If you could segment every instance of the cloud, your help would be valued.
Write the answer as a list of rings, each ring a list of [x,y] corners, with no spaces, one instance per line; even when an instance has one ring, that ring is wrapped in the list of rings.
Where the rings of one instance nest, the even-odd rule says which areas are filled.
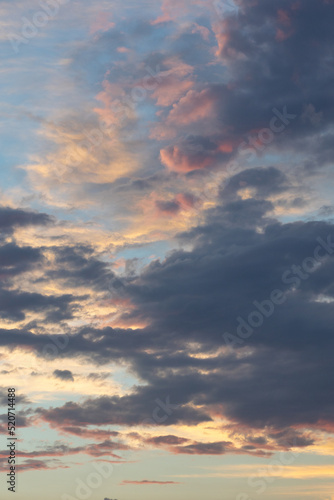
[[[186,454],[207,455],[221,455],[231,451],[230,447],[231,443],[225,442],[215,442],[213,443],[197,443],[185,446],[181,446],[175,449],[177,454]]]
[[[50,460],[41,460],[29,459],[20,464],[20,471],[23,472],[37,470],[47,470],[62,469],[66,469],[70,468],[70,465],[65,464],[60,460],[56,459]],[[8,470],[1,467],[2,471]]]
[[[104,290],[108,289],[110,281],[114,278],[114,274],[110,269],[110,264],[103,262],[94,255],[94,248],[83,245],[77,245],[69,247],[63,246],[54,248],[54,254],[55,264],[54,268],[49,271],[48,278],[54,280],[58,280],[66,284],[67,287],[79,288],[85,286],[98,290]]]
[[[158,397],[158,391],[153,387],[141,387],[135,392],[126,396],[104,396],[100,398],[88,399],[82,404],[70,402],[61,407],[46,410],[40,409],[38,413],[42,418],[53,426],[57,427],[60,421],[67,426],[72,425],[80,426],[97,425],[124,425],[128,426],[139,425],[151,425],[152,413],[159,407],[155,401]],[[210,417],[199,409],[192,408],[184,404],[167,414],[168,418],[164,418],[165,414],[163,408],[156,412],[158,414],[157,423],[161,425],[168,420],[168,425],[182,423],[195,425],[204,421],[211,421]]]
[[[157,86],[152,95],[152,98],[155,99],[158,106],[168,107],[175,103],[193,87],[194,83],[192,76],[194,69],[191,65],[187,64],[176,57],[171,57],[163,59],[164,68],[159,73],[160,82]]]
[[[72,372],[68,370],[55,370],[53,373],[54,377],[59,379],[63,381],[74,381],[74,378]]]
[[[109,440],[111,436],[115,437],[119,435],[119,432],[115,431],[98,429],[89,429],[82,427],[78,427],[64,426],[60,429],[62,433],[66,433],[74,435],[84,439],[100,439]]]
[[[180,209],[180,204],[176,201],[169,201],[157,200],[156,202],[156,206],[158,210],[164,213],[171,214],[177,213]]]
[[[37,312],[41,312],[47,321],[51,323],[59,321],[63,319],[69,319],[73,317],[73,309],[76,307],[72,304],[76,299],[73,295],[51,296],[53,295],[48,296],[36,293],[32,293],[15,291],[0,290],[1,303],[0,310],[0,316],[7,319],[14,321],[24,320],[28,311]]]
[[[128,446],[120,442],[113,442],[106,439],[104,442],[82,446],[72,447],[66,444],[59,442],[57,442],[52,445],[44,446],[39,449],[31,451],[27,451],[21,450],[19,455],[23,458],[34,457],[62,457],[64,454],[69,455],[85,454],[94,457],[102,457],[106,456],[121,460],[121,457],[114,453],[113,450],[129,450]],[[6,450],[0,451],[0,456],[4,458],[8,456]],[[32,459],[29,458],[28,462]]]
[[[149,438],[145,440],[147,443],[157,445],[176,445],[183,444],[189,440],[187,439],[176,436],[171,435],[167,435],[165,436],[158,436]]]
[[[39,225],[43,226],[48,225],[54,223],[54,218],[46,214],[31,211],[27,211],[22,209],[16,209],[2,206],[0,209],[0,225],[1,231],[7,232],[11,233],[16,227],[37,226]]]
[[[30,270],[36,266],[36,264],[41,264],[43,261],[43,256],[41,250],[37,248],[27,247],[21,247],[14,243],[7,243],[0,246],[0,272],[3,279],[6,279]]]
[[[207,211],[204,223],[180,235],[178,239],[192,249],[174,251],[162,261],[154,261],[137,275],[113,280],[112,294],[132,303],[131,311],[124,314],[124,319],[148,324],[145,328],[136,330],[84,327],[72,334],[68,345],[61,355],[65,357],[86,357],[103,364],[111,359],[125,360],[146,385],[139,385],[123,396],[113,395],[88,399],[82,403],[68,402],[59,408],[39,409],[39,415],[53,426],[73,427],[95,425],[140,425],[152,417],[158,399],[163,402],[168,395],[172,405],[178,405],[159,426],[180,424],[199,425],[219,416],[253,429],[266,428],[271,435],[290,426],[299,428],[333,423],[331,401],[328,397],[328,377],[332,370],[331,358],[332,338],[329,326],[334,318],[331,303],[333,294],[332,273],[333,262],[330,253],[322,250],[323,259],[306,280],[301,279],[298,287],[294,289],[281,277],[313,254],[320,238],[325,241],[334,234],[334,226],[326,221],[281,223],[269,216],[273,205],[265,199],[275,193],[290,189],[289,180],[273,168],[248,170],[237,175],[220,190],[220,205]],[[255,308],[254,301],[263,302],[277,287],[287,294],[287,299],[246,342],[236,346],[235,351],[229,352],[223,338],[224,332],[236,333],[239,317],[246,319]],[[2,330],[0,334],[0,343],[5,346],[32,349],[41,356],[45,345],[57,336],[34,335],[24,330]],[[240,449],[234,446],[230,449],[217,440],[211,443],[179,445],[178,453],[227,452]],[[239,187],[245,188],[245,183],[255,190],[253,199],[243,199]],[[295,446],[310,446],[314,438],[299,436]],[[281,387],[278,393],[270,389],[278,379]],[[71,256],[76,263],[75,253],[65,254]],[[81,280],[80,274],[72,280]],[[317,401],[316,409],[313,403],[315,397]]]
[[[214,156],[210,155],[206,156],[203,151],[187,151],[175,145],[176,146],[170,146],[165,149],[161,150],[161,160],[164,165],[171,171],[183,172],[188,172],[199,169],[203,169],[213,164],[214,160]]]
[[[200,129],[204,124],[212,130],[215,125],[215,104],[218,96],[214,89],[205,89],[201,91],[190,90],[175,103],[169,112],[165,121],[154,129],[151,134],[152,138],[161,139],[172,139],[177,135],[176,127],[187,126],[188,130],[198,133]]]

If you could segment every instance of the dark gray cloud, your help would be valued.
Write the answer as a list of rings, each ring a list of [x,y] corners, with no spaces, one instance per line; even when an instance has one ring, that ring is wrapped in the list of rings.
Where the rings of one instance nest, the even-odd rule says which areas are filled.
[[[54,377],[61,379],[59,380],[68,381],[74,381],[74,378],[72,372],[69,370],[58,370],[58,369],[53,372]]]
[[[36,266],[36,264],[41,264],[43,261],[43,256],[41,250],[37,248],[27,247],[21,247],[14,243],[8,243],[0,246],[0,271],[2,276],[5,280],[10,277],[20,274],[29,270]]]
[[[164,401],[169,395],[171,404],[178,405],[161,425],[180,423],[194,424],[211,420],[211,412],[223,407],[223,416],[247,426],[258,428],[286,429],[290,426],[313,426],[322,421],[333,423],[333,405],[331,381],[334,374],[332,360],[333,338],[331,330],[334,315],[331,303],[334,293],[333,272],[334,266],[333,257],[322,250],[323,259],[307,278],[288,283],[281,281],[285,272],[296,278],[291,269],[313,255],[319,239],[334,241],[334,225],[322,221],[310,222],[279,223],[266,215],[272,205],[259,195],[272,193],[267,177],[280,178],[282,186],[287,181],[272,170],[257,170],[236,175],[227,188],[229,196],[222,190],[220,206],[208,211],[206,223],[180,236],[180,240],[193,246],[192,251],[176,250],[164,260],[151,263],[140,275],[118,280],[114,293],[131,301],[135,309],[124,318],[148,323],[147,327],[137,331],[107,328],[97,329],[86,327],[71,335],[67,346],[58,356],[87,356],[100,364],[116,358],[130,363],[134,371],[147,385],[135,387],[131,394],[122,397],[112,396],[88,400],[82,404],[69,402],[62,407],[40,411],[49,423],[65,422],[69,425],[135,425],[152,418],[157,399]],[[232,352],[220,353],[218,348],[225,347],[224,332],[236,333],[239,317],[246,319],[255,308],[254,303],[265,301],[276,288],[288,294],[286,302],[278,307],[244,344],[238,345]],[[33,335],[28,332],[1,330],[0,345],[34,348],[41,356],[46,344],[56,340],[57,336]],[[234,187],[245,177],[260,189],[258,199],[241,200]],[[238,357],[238,351],[245,349],[245,355]],[[200,357],[205,352],[211,357]],[[306,443],[300,439],[299,446]]]
[[[232,443],[228,442],[223,442],[201,443],[200,442],[185,446],[181,446],[176,449],[178,454],[186,454],[207,455],[221,455],[233,450]]]
[[[42,313],[46,320],[51,323],[55,323],[62,320],[73,318],[73,312],[76,308],[75,301],[81,298],[69,294],[60,296],[44,295],[37,293],[21,292],[16,290],[12,291],[6,290],[0,290],[0,317],[15,321],[24,320],[27,312],[30,311]]]
[[[173,214],[178,212],[180,209],[180,204],[175,201],[167,201],[160,200],[156,201],[156,207],[162,212]]]
[[[55,262],[55,268],[49,272],[47,278],[50,279],[62,280],[68,286],[79,287],[86,286],[98,290],[107,290],[111,279],[115,276],[108,264],[101,261],[94,255],[94,251],[92,247],[85,246],[65,247],[54,248]]]
[[[291,188],[290,184],[285,174],[276,168],[272,167],[267,168],[254,168],[243,171],[231,178],[221,192],[220,195],[222,199],[234,201],[234,200],[238,199],[238,191],[249,188],[253,189],[252,194],[252,199],[256,198],[263,199],[275,194],[288,192]]]
[[[115,359],[130,361],[133,370],[148,385],[135,387],[132,393],[123,397],[111,396],[88,400],[84,403],[68,403],[62,407],[40,411],[44,418],[51,423],[63,421],[70,425],[135,425],[152,418],[157,399],[163,401],[169,395],[171,404],[178,405],[165,420],[161,420],[158,425],[210,422],[211,412],[223,407],[223,415],[233,421],[254,428],[286,429],[290,426],[315,425],[321,421],[333,422],[333,407],[331,393],[333,339],[330,326],[334,318],[330,300],[334,293],[333,278],[334,261],[331,255],[322,250],[323,259],[307,278],[289,283],[282,281],[282,276],[287,272],[294,276],[291,270],[313,255],[320,236],[325,242],[334,235],[334,225],[324,222],[299,222],[283,224],[265,216],[272,204],[260,199],[241,200],[233,188],[243,178],[253,179],[253,186],[260,186],[260,194],[270,194],[268,174],[277,179],[276,171],[257,170],[232,178],[228,192],[233,193],[233,202],[228,195],[225,205],[223,189],[221,205],[209,211],[205,224],[179,236],[181,240],[194,246],[191,251],[180,250],[172,252],[163,262],[154,261],[140,275],[118,280],[117,295],[131,300],[134,308],[125,318],[149,323],[142,331],[84,328],[71,336],[67,347],[59,356],[88,356],[100,364]],[[239,317],[246,319],[255,308],[254,301],[263,302],[275,288],[287,293],[287,298],[249,339],[230,352],[220,353],[218,348],[225,347],[224,332],[236,333]],[[9,332],[1,331],[0,340],[3,345],[26,345],[41,353],[46,342],[52,341],[52,336],[35,336],[25,332]],[[313,439],[300,437],[297,446],[310,445]],[[247,355],[239,356],[238,351],[244,349]],[[211,357],[200,357],[207,352]]]
[[[172,435],[164,435],[166,436],[161,436],[153,437],[146,439],[145,442],[149,444],[153,444],[158,446],[161,445],[180,445],[185,443],[189,441],[188,439]]]
[[[126,425],[128,426],[142,424],[147,425],[171,425],[179,423],[191,424],[195,425],[204,421],[209,421],[212,419],[202,411],[183,404],[176,406],[175,400],[167,398],[159,394],[158,389],[154,387],[140,387],[134,393],[127,396],[106,396],[94,399],[89,399],[82,405],[72,402],[66,403],[63,407],[46,410],[40,409],[39,414],[47,421],[54,425],[61,421],[81,426],[96,425]],[[183,402],[189,399],[182,395]]]
[[[42,226],[49,225],[54,223],[54,218],[46,214],[23,210],[24,209],[13,209],[9,207],[5,207],[1,206],[0,209],[0,231],[7,233],[12,233],[15,227],[19,227],[36,226],[40,225]]]
[[[40,247],[20,246],[13,238],[15,227],[44,226],[54,224],[56,220],[46,214],[0,206],[0,229],[1,233],[0,258],[0,272],[1,276],[0,297],[0,318],[11,321],[19,321],[24,320],[28,312],[41,313],[47,322],[54,323],[71,318],[77,306],[74,302],[83,298],[66,294],[58,296],[46,295],[24,291],[17,289],[13,286],[12,279],[32,271],[40,269],[46,264],[47,260],[44,256],[44,248]],[[11,237],[12,241],[3,242],[5,238]]]

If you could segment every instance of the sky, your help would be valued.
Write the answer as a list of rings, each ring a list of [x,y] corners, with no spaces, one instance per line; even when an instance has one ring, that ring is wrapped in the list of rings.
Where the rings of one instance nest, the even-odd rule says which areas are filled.
[[[334,444],[333,352],[334,292],[334,146],[333,33],[334,0],[0,0],[0,170],[0,431],[1,498],[23,500],[203,500],[334,500]],[[16,388],[16,449],[15,492],[8,490],[8,388]]]

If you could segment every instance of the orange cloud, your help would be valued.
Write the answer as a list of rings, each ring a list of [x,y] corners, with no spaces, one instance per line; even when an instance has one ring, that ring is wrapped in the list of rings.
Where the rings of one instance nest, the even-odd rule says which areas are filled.
[[[227,153],[232,153],[234,148],[234,145],[232,143],[228,143],[227,142],[220,144],[218,148],[220,152]]]

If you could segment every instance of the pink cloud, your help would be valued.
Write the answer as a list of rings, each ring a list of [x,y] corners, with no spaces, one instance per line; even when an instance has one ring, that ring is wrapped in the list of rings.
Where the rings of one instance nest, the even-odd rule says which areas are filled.
[[[186,15],[187,11],[187,6],[186,2],[178,0],[163,0],[161,7],[162,15],[161,15],[150,23],[153,25],[159,24],[171,21],[176,21],[182,16]]]
[[[235,61],[235,59],[241,59],[245,58],[244,53],[238,50],[230,44],[231,38],[231,30],[233,27],[236,28],[236,19],[229,19],[231,18],[219,22],[215,22],[212,26],[213,31],[215,34],[218,47],[215,52],[215,55],[219,58],[223,60],[226,65],[231,61]]]
[[[210,36],[210,30],[207,28],[201,25],[199,25],[196,23],[194,23],[192,29],[191,33],[199,33],[202,37],[204,40],[208,41]]]
[[[107,31],[115,26],[115,23],[111,22],[110,18],[110,14],[105,12],[100,12],[96,18],[95,18],[90,27],[90,34],[92,35],[100,31],[103,32]]]
[[[122,53],[127,53],[131,52],[131,50],[125,47],[118,47],[117,50],[117,52]]]
[[[126,105],[122,104],[121,99],[127,96],[123,87],[119,84],[109,82],[106,78],[102,83],[103,90],[100,93],[96,95],[96,100],[100,101],[104,106],[103,108],[94,108],[94,110],[103,122],[109,126],[118,125],[124,118],[128,114],[128,109]]]
[[[278,24],[282,26],[282,28],[277,28],[276,35],[276,40],[280,42],[284,41],[290,37],[294,32],[294,30],[291,26],[291,17],[290,17],[288,12],[282,9],[281,9],[277,11],[278,20]]]
[[[191,80],[187,80],[181,81],[171,77],[164,80],[154,93],[153,92],[152,97],[157,100],[157,105],[162,106],[169,106],[179,99],[184,93],[190,90],[193,86],[194,82]]]
[[[177,101],[193,87],[194,82],[191,76],[193,72],[193,67],[181,61],[175,57],[170,57],[164,61],[164,65],[169,69],[160,72],[159,76],[160,78],[160,82],[156,90],[152,94],[152,98],[156,100],[158,106],[170,106]]]
[[[188,172],[207,168],[213,165],[219,159],[229,158],[233,152],[236,146],[236,140],[225,140],[216,145],[213,143],[211,149],[204,149],[198,143],[196,147],[188,143],[182,143],[168,146],[160,151],[160,156],[162,164],[170,171],[183,172]],[[182,200],[178,198],[178,201],[182,204]]]
[[[215,126],[215,105],[216,99],[213,93],[206,89],[199,92],[194,90],[189,90],[178,102],[174,104],[164,123],[161,123],[152,130],[151,138],[160,139],[166,139],[174,137],[177,135],[177,130],[180,126],[184,127],[186,125],[195,125],[202,121],[201,127],[210,126]]]
[[[176,123],[184,125],[210,117],[213,109],[215,99],[213,97],[207,90],[203,90],[200,92],[191,89],[184,97],[180,99],[179,103],[173,106],[169,116],[169,121],[172,123]]]

